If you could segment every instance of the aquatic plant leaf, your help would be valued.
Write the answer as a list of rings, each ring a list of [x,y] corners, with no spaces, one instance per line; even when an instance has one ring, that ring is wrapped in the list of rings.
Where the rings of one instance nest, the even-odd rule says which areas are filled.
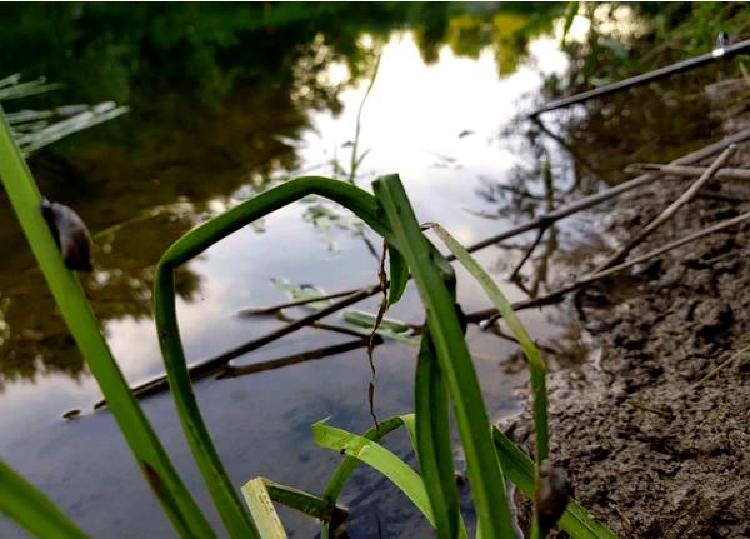
[[[33,536],[55,539],[80,539],[88,537],[47,497],[6,464],[0,460],[0,511],[20,525]]]
[[[387,339],[391,339],[406,345],[415,346],[419,343],[418,337],[414,335],[414,330],[405,323],[395,319],[384,317],[375,331],[375,333]],[[355,309],[347,309],[341,312],[341,319],[347,324],[357,329],[361,329],[366,330],[368,335],[375,327],[376,315],[363,311]]]
[[[419,475],[411,468],[394,454],[375,442],[364,437],[327,425],[324,420],[312,425],[313,437],[316,444],[321,447],[339,452],[357,459],[369,465],[384,475],[400,489],[414,504],[434,527],[434,522],[429,500],[424,483]]]
[[[0,108],[0,178],[38,264],[54,297],[59,310],[90,370],[100,387],[134,457],[175,528],[181,536],[199,536],[209,538],[216,536],[189,492],[182,482],[155,433],[131,392],[103,336],[76,275],[65,267],[61,254],[40,211],[42,200],[32,177],[12,138],[10,130]]]
[[[255,478],[242,486],[241,490],[256,526],[260,537],[264,539],[286,539],[287,536],[282,524],[276,512],[268,492],[263,478]]]
[[[377,179],[373,184],[374,192],[392,230],[395,243],[408,265],[426,309],[429,313],[428,322],[438,360],[453,402],[459,432],[466,456],[469,479],[477,513],[482,522],[484,536],[488,538],[513,537],[515,533],[509,506],[506,497],[504,478],[492,444],[489,421],[476,374],[456,311],[454,297],[448,287],[452,274],[452,268],[423,235],[399,178],[396,174]]]
[[[309,299],[325,295],[327,293],[324,290],[314,285],[308,284],[295,285],[286,279],[280,278],[272,278],[271,281],[277,288],[288,295],[290,299],[296,301]],[[305,306],[315,310],[322,310],[332,303],[331,299],[328,299],[305,304]]]
[[[493,437],[498,456],[508,477],[521,491],[526,496],[533,499],[535,487],[535,478],[534,463],[525,453],[498,428],[492,427]],[[575,539],[617,539],[616,535],[603,524],[594,518],[575,500],[570,499],[564,512],[557,525]]]

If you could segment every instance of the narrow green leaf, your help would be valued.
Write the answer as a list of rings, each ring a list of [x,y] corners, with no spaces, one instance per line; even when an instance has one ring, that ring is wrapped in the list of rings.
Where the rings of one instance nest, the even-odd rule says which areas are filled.
[[[493,539],[514,537],[515,533],[505,491],[503,475],[493,448],[489,422],[474,368],[456,312],[454,298],[448,289],[438,266],[444,259],[427,241],[422,232],[398,176],[390,175],[373,182],[374,191],[385,212],[395,240],[395,244],[407,262],[429,316],[428,323],[441,369],[454,404],[457,423],[467,461],[468,473],[477,512],[482,521],[485,537]]]
[[[375,442],[361,436],[327,425],[323,420],[312,425],[314,441],[318,445],[324,448],[341,452],[357,459],[369,465],[384,475],[400,489],[415,505],[434,527],[434,522],[429,500],[424,483],[417,473],[394,454]]]
[[[83,532],[39,490],[28,482],[5,463],[0,460],[0,511],[16,522],[34,536],[49,539],[81,539],[89,537]]]
[[[533,407],[535,427],[535,439],[536,455],[535,459],[538,465],[548,457],[549,449],[546,385],[546,365],[538,349],[513,310],[510,303],[492,278],[460,243],[442,227],[438,225],[431,225],[441,239],[472,276],[476,279],[499,312],[518,341],[528,361],[533,395]]]
[[[338,523],[342,522],[347,518],[348,514],[346,510],[330,504],[322,498],[296,488],[276,483],[268,479],[263,478],[268,493],[272,501],[279,503],[322,521]]]
[[[273,505],[265,484],[263,478],[256,478],[246,483],[241,489],[246,502],[256,526],[259,534],[264,539],[286,539],[287,535]]]
[[[530,458],[497,428],[493,426],[493,437],[498,456],[509,479],[528,497],[534,499],[535,481],[534,464]],[[616,535],[603,524],[594,518],[575,500],[571,499],[563,515],[557,525],[575,539],[617,539]]]
[[[40,211],[41,198],[27,167],[13,141],[7,124],[0,108],[0,176],[13,208],[65,322],[105,397],[111,411],[137,462],[179,534],[184,537],[214,537],[213,531],[178,475],[152,428],[133,396],[99,329],[98,325],[75,274],[65,267],[60,253]]]
[[[437,536],[441,538],[454,538],[458,536],[460,524],[460,504],[454,469],[451,439],[448,393],[443,381],[428,329],[423,335],[417,362],[415,381],[415,420],[416,447],[421,474],[426,484],[430,486],[428,491],[436,522]]]
[[[408,266],[398,250],[389,245],[388,250],[389,256],[390,276],[388,298],[388,306],[390,307],[396,304],[401,298],[404,292],[409,279],[409,275]]]

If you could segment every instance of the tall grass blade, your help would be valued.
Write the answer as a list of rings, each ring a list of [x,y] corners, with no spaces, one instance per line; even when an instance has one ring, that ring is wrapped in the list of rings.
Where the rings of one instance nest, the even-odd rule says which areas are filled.
[[[24,528],[33,536],[52,539],[83,539],[89,537],[83,532],[42,493],[6,464],[0,460],[0,511]]]
[[[506,496],[504,479],[492,443],[489,422],[474,368],[455,309],[454,299],[448,289],[438,266],[442,257],[427,241],[420,229],[398,176],[392,175],[376,180],[373,185],[375,193],[384,210],[395,239],[395,244],[407,262],[429,316],[428,323],[442,373],[445,377],[454,408],[459,431],[466,456],[469,478],[477,512],[486,538],[497,539],[516,537]]]
[[[438,538],[455,538],[459,535],[460,512],[460,502],[455,477],[451,439],[448,393],[443,380],[430,336],[429,329],[423,335],[417,362],[415,381],[415,423],[416,449],[419,460],[421,474],[426,484],[430,486],[428,493],[435,518]]]
[[[256,478],[246,483],[241,490],[256,526],[260,537],[264,539],[286,539],[286,533],[271,500],[264,481],[262,478]]]
[[[498,429],[493,426],[493,438],[498,456],[509,479],[528,497],[534,499],[535,479],[534,465],[531,459]],[[557,524],[574,539],[617,539],[616,535],[603,524],[595,519],[575,500],[570,498],[566,510]]]
[[[430,225],[445,244],[467,270],[480,284],[487,295],[500,313],[513,334],[518,341],[528,361],[533,397],[533,413],[535,428],[535,455],[536,471],[540,469],[541,464],[549,455],[548,406],[546,391],[546,365],[538,349],[511,307],[510,303],[491,277],[461,244],[446,230],[438,224]],[[535,539],[539,536],[537,518],[534,517],[532,527],[531,539]]]
[[[129,389],[100,331],[96,320],[74,273],[65,268],[61,255],[40,212],[41,197],[23,159],[13,141],[7,124],[0,109],[0,178],[40,268],[54,297],[60,312],[99,386],[137,462],[179,534],[184,537],[214,538],[214,533],[197,505],[177,474],[153,430]]]
[[[384,475],[400,489],[415,505],[433,526],[435,525],[429,500],[422,478],[417,473],[394,454],[377,443],[366,438],[328,425],[323,420],[312,425],[313,436],[315,443],[321,447],[332,450],[338,451],[364,462]]]
[[[535,427],[535,459],[538,465],[548,457],[549,449],[548,418],[546,388],[546,365],[538,349],[513,310],[509,302],[492,278],[456,239],[440,225],[430,225],[445,244],[472,276],[476,279],[499,312],[518,341],[528,361],[533,395],[533,407]]]
[[[184,432],[213,501],[229,533],[234,537],[256,537],[257,533],[223,466],[204,422],[194,394],[181,341],[175,308],[174,271],[178,266],[187,262],[231,233],[289,204],[309,195],[319,195],[345,206],[390,242],[390,231],[378,212],[378,205],[373,196],[354,186],[326,178],[311,176],[295,179],[268,190],[197,227],[172,244],[159,262],[156,272],[154,295],[154,307],[160,345],[169,383]]]

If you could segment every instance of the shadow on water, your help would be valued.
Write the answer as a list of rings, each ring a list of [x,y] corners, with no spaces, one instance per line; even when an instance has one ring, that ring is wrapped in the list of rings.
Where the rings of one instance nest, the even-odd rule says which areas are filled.
[[[189,228],[278,182],[301,173],[333,175],[366,188],[376,174],[398,171],[422,221],[438,221],[468,244],[622,179],[624,166],[634,161],[665,161],[712,136],[712,125],[699,89],[708,74],[696,74],[687,89],[669,81],[577,110],[545,115],[543,127],[525,120],[521,114],[552,94],[549,80],[562,77],[570,65],[555,36],[566,4],[338,3],[179,4],[7,4],[0,7],[0,75],[16,72],[64,84],[56,94],[5,104],[10,110],[114,99],[131,107],[128,115],[37,152],[29,163],[44,195],[77,208],[95,236],[95,272],[82,282],[127,379],[134,383],[162,372],[149,303],[154,266],[167,246]],[[99,412],[65,424],[58,417],[67,408],[89,408],[100,396],[55,308],[7,203],[1,194],[0,249],[6,261],[0,270],[0,379],[4,457],[38,484],[94,536],[106,536],[115,526],[127,537],[166,536],[170,530],[140,480],[108,414]],[[188,359],[200,361],[280,326],[276,319],[242,320],[233,315],[244,307],[277,303],[283,299],[268,280],[275,277],[315,284],[330,292],[377,281],[378,241],[355,220],[332,205],[316,199],[301,202],[227,238],[179,273],[178,310]],[[239,481],[259,474],[318,493],[338,458],[312,446],[308,425],[324,417],[354,432],[368,429],[367,386],[370,373],[363,350],[347,348],[346,337],[307,329],[242,358],[237,366],[324,349],[342,352],[321,361],[197,385],[201,405],[232,477]],[[521,266],[507,292],[511,300],[543,294],[585,267],[605,245],[593,231],[597,216],[586,212],[549,227],[523,265],[519,264],[535,240],[534,232],[478,253],[480,262],[502,281]],[[355,537],[389,537],[411,527],[414,537],[429,535],[426,526],[383,478],[362,469],[355,474],[345,502],[356,509],[349,529]],[[468,336],[493,417],[516,411],[523,372],[512,372],[513,344],[471,327]],[[411,378],[414,350],[388,341],[377,348],[378,417],[411,410]],[[190,461],[168,394],[146,400],[145,408],[204,506],[210,505]],[[578,339],[566,306],[522,315],[536,338],[561,349]],[[488,306],[481,292],[458,267],[460,301],[469,309]],[[417,325],[424,315],[412,288],[390,315]],[[284,520],[299,538],[313,534],[311,522],[284,511]],[[388,446],[413,461],[406,438],[397,434]],[[0,521],[0,536],[16,533]],[[377,297],[361,306],[374,313]],[[664,120],[664,107],[677,112]]]

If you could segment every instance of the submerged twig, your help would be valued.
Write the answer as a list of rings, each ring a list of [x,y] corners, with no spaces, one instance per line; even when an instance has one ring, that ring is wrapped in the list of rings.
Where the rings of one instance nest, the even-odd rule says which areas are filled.
[[[325,295],[301,299],[289,302],[266,307],[241,309],[236,315],[243,317],[248,317],[275,314],[285,309],[307,305],[307,304],[330,300],[352,295],[362,290],[361,288],[358,289],[352,289]]]
[[[217,375],[218,379],[230,378],[257,373],[316,360],[323,359],[330,356],[347,352],[359,349],[367,345],[365,339],[356,339],[343,343],[319,348],[300,353],[292,354],[284,357],[241,366],[224,366]],[[372,346],[382,344],[383,340],[380,336],[376,336]]]

